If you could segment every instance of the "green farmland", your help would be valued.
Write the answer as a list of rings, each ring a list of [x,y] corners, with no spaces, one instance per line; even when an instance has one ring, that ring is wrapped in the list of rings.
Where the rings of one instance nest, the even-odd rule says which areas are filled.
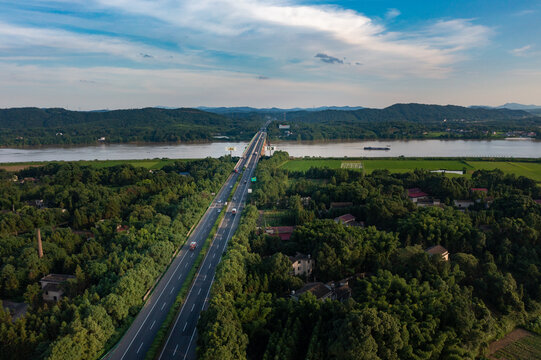
[[[519,360],[526,360],[541,359],[541,336],[534,335],[523,337],[516,341],[511,343],[503,348],[494,353],[490,358],[492,359]]]
[[[503,161],[481,160],[441,159],[338,159],[298,159],[286,161],[282,166],[285,169],[292,171],[306,171],[312,167],[327,167],[332,169],[345,168],[344,164],[359,163],[363,164],[359,170],[364,170],[367,174],[379,169],[386,169],[393,173],[398,173],[411,171],[415,169],[438,170],[450,170],[459,171],[466,170],[466,176],[470,175],[476,170],[485,170],[500,169],[505,173],[509,173],[518,176],[524,176],[535,180],[541,183],[541,162],[527,161]],[[451,176],[461,176],[454,174],[448,174]]]
[[[135,167],[142,167],[153,170],[160,169],[166,165],[174,163],[176,161],[186,161],[189,159],[147,159],[143,160],[97,160],[87,161],[83,160],[73,162],[83,166],[91,166],[95,168],[105,168],[125,164],[129,164]],[[22,163],[6,163],[0,164],[0,169],[4,169],[8,171],[17,171],[29,167],[41,166],[50,162],[26,162]]]

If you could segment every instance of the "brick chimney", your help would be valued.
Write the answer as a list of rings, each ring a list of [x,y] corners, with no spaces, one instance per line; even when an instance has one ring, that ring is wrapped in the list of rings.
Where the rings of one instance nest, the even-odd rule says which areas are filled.
[[[43,256],[43,252],[41,236],[40,230],[41,229],[37,228],[37,234],[38,252],[39,258],[42,258]]]

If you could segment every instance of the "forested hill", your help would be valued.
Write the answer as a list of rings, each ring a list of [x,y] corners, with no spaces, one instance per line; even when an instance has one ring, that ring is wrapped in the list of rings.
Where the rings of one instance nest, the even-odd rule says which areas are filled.
[[[452,105],[440,106],[442,105],[429,105],[412,103],[410,104],[396,104],[383,109],[377,109],[367,108],[351,111],[343,111],[327,110],[316,112],[311,112],[301,111],[287,114],[288,119],[293,120],[300,120],[309,122],[354,120],[365,121],[397,121],[430,122],[448,120],[459,120],[463,119],[468,121],[499,120],[518,119],[531,117],[530,113],[520,110],[498,109],[470,108]]]
[[[104,137],[106,142],[118,142],[208,141],[217,135],[227,136],[233,139],[248,139],[257,129],[260,124],[255,120],[246,119],[238,120],[199,110],[186,108],[174,109],[147,108],[123,110],[82,112],[55,108],[44,109],[34,108],[14,108],[10,109],[0,109],[0,146],[13,145],[19,146],[26,145],[55,144],[84,144],[95,143],[99,138]]]
[[[472,108],[449,105],[445,106],[416,104],[396,104],[383,109],[373,109],[367,108],[351,111],[341,111],[329,110],[314,112],[299,111],[286,113],[285,122],[291,125],[290,133],[280,132],[277,128],[270,131],[270,135],[275,138],[299,140],[348,139],[374,139],[378,138],[389,139],[424,138],[494,138],[519,135],[518,136],[534,133],[533,137],[538,136],[541,118],[522,110]],[[275,116],[280,123],[284,124],[284,118],[282,114]],[[518,132],[510,136],[509,132]]]

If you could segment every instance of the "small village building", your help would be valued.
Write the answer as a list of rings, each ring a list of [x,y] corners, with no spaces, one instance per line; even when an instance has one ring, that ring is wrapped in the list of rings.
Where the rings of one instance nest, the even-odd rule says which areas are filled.
[[[116,230],[117,233],[122,232],[127,232],[129,230],[129,226],[128,225],[124,225],[121,224],[117,225]]]
[[[533,201],[535,202],[540,205],[541,205],[541,199],[537,199]]]
[[[407,189],[407,194],[410,199],[411,200],[415,203],[422,199],[426,199],[428,198],[428,194],[422,191],[421,189],[417,188],[409,188],[411,189]]]
[[[352,294],[352,290],[347,283],[336,288],[335,288],[333,296],[333,300],[341,301],[342,302],[347,300],[352,297],[351,296]]]
[[[334,219],[335,222],[340,224],[347,225],[352,223],[355,222],[356,218],[351,214],[344,214]]]
[[[270,235],[277,236],[283,241],[287,241],[291,239],[292,233],[294,232],[295,226],[280,226],[276,227],[270,227],[266,228],[265,232]]]
[[[460,209],[465,209],[470,207],[474,205],[474,201],[470,200],[455,200],[453,201],[455,206]]]
[[[43,294],[43,299],[46,301],[59,301],[64,293],[62,285],[70,279],[75,279],[75,276],[71,275],[59,274],[50,274],[43,277],[40,281],[41,286]]]
[[[294,256],[290,256],[289,258],[292,263],[292,269],[291,273],[296,276],[304,275],[305,276],[310,276],[313,272],[315,266],[315,262],[310,255],[306,255],[298,253]]]
[[[481,192],[486,194],[487,192],[488,194],[488,189],[486,188],[471,188],[470,190],[473,192]]]
[[[447,249],[440,245],[436,245],[430,247],[425,250],[430,256],[437,255],[441,256],[445,261],[448,261],[449,259],[449,253]]]
[[[311,197],[309,196],[305,197],[301,197],[301,202],[304,207],[308,207],[310,205]]]
[[[423,199],[420,199],[416,201],[416,205],[419,207],[429,207],[440,206],[441,204],[439,199],[427,198]]]
[[[313,282],[305,284],[302,288],[298,290],[293,292],[292,297],[293,299],[298,300],[301,295],[309,292],[313,294],[318,300],[332,299],[333,292],[330,286],[321,282]]]

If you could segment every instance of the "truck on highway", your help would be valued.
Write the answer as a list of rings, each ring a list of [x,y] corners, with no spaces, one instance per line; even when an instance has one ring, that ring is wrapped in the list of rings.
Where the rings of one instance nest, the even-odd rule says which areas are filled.
[[[232,214],[236,214],[237,213],[237,209],[235,208],[232,209]]]
[[[195,250],[195,249],[197,245],[197,243],[195,242],[191,242],[190,245],[190,249],[191,251]]]

